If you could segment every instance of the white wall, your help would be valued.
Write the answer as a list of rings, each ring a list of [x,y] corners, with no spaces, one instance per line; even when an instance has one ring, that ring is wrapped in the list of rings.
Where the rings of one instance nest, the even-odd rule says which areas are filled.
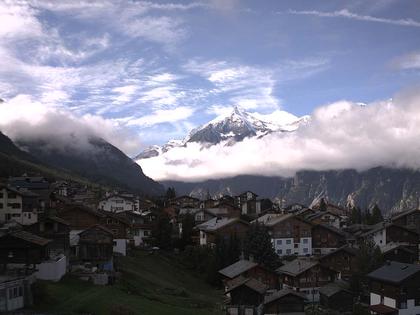
[[[135,204],[130,200],[128,200],[124,198],[115,196],[116,197],[111,197],[105,200],[100,201],[99,205],[99,209],[106,211],[114,212],[133,211],[135,210]]]
[[[370,305],[374,305],[381,304],[381,299],[380,295],[374,293],[370,293]]]
[[[399,311],[399,315],[415,315],[420,314],[420,306],[415,306],[414,301],[415,303],[414,299],[412,299],[407,301],[407,309],[400,309]]]
[[[126,256],[127,252],[127,239],[114,239],[115,244],[113,247],[113,252],[117,253],[121,253],[122,255]]]
[[[61,259],[55,260],[50,260],[36,265],[37,270],[38,270],[35,275],[37,279],[55,281],[59,281],[66,273],[67,260],[66,256],[62,255]]]
[[[207,243],[207,236],[205,232],[201,231],[200,232],[200,245],[206,245]]]
[[[300,242],[295,244],[299,247],[295,248],[294,238],[280,238],[272,239],[273,245],[276,252],[279,256],[291,255],[296,254],[300,256],[311,255],[312,253],[312,239],[313,238],[309,237],[300,238]],[[303,241],[306,240],[306,243]],[[289,249],[289,254],[288,252]]]

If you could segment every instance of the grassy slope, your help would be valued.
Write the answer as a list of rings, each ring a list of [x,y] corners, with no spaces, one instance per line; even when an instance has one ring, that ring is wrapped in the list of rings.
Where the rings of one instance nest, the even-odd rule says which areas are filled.
[[[133,257],[126,257],[122,259],[121,268],[123,274],[122,279],[114,286],[96,286],[76,279],[68,278],[58,283],[47,282],[48,304],[40,305],[39,310],[63,314],[75,314],[85,312],[104,315],[109,314],[111,308],[119,305],[129,308],[134,314],[151,315],[176,315],[219,314],[220,305],[222,297],[220,291],[216,291],[201,280],[192,275],[176,263],[174,259],[162,254],[157,254],[150,255],[144,252],[136,251]]]

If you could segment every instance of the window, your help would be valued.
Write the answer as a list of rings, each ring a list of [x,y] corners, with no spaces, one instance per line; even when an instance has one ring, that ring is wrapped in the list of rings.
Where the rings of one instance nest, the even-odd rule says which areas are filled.
[[[0,203],[0,209],[3,209],[3,203]]]
[[[291,240],[286,240],[286,244],[290,244],[289,245],[291,244]]]
[[[12,214],[12,217],[16,218],[20,218],[21,216],[21,214]]]
[[[308,251],[308,248],[303,248],[303,252],[306,253],[308,253],[309,249]]]
[[[9,192],[8,195],[9,200],[10,199],[14,199],[17,198],[17,194],[12,192]]]
[[[21,208],[21,204],[19,203],[8,203],[7,206],[13,209],[17,209]]]
[[[0,192],[0,197],[1,199],[5,197],[4,196],[3,192]]]
[[[112,219],[108,218],[107,220],[107,224],[112,224]]]
[[[287,249],[286,252],[286,254],[290,255],[291,253],[291,249]]]
[[[305,244],[309,243],[308,242],[308,239],[304,238],[306,239],[302,239],[302,243]]]
[[[277,240],[276,243],[277,241],[277,245],[282,245],[282,240]]]
[[[279,249],[276,251],[278,255],[282,255],[283,251],[282,253],[282,249]]]
[[[116,200],[116,203],[123,203],[123,200]]]
[[[150,231],[146,230],[144,232],[144,236],[149,236],[150,235]],[[205,237],[204,233],[203,235],[203,239]]]
[[[299,246],[298,242],[297,244],[296,242],[294,245],[294,248],[298,248]]]

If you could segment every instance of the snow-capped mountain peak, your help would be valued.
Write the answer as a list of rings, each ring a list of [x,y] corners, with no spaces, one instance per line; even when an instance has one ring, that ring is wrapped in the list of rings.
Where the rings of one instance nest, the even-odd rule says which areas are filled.
[[[234,106],[231,112],[217,117],[205,124],[192,130],[183,140],[172,140],[163,146],[159,147],[153,146],[146,149],[134,159],[136,160],[145,158],[154,157],[166,152],[175,147],[180,147],[184,146],[188,143],[199,143],[207,146],[225,142],[227,146],[250,137],[262,137],[270,133],[277,132],[290,132],[296,130],[303,124],[307,123],[309,116],[305,116],[300,118],[284,111],[277,110],[272,113],[267,115],[249,112],[239,106]]]

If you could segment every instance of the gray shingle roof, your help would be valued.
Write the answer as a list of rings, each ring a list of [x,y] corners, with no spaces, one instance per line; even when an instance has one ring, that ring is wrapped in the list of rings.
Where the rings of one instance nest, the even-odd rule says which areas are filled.
[[[398,284],[420,272],[420,265],[409,264],[391,261],[383,266],[368,274],[367,277],[377,280],[387,282]]]
[[[294,276],[298,275],[307,270],[319,264],[319,262],[318,261],[306,258],[296,258],[296,259],[280,267],[275,271],[280,274],[285,274],[289,275]]]
[[[258,264],[254,262],[252,262],[248,260],[239,260],[233,264],[223,269],[219,270],[219,273],[231,279],[236,277],[244,272],[253,268],[257,266]]]
[[[230,281],[228,288],[225,293],[225,294],[230,292],[235,289],[243,285],[259,293],[260,294],[265,294],[268,288],[268,286],[255,279],[251,278],[246,278],[241,276]]]
[[[268,296],[266,296],[263,303],[266,304],[268,304],[287,295],[291,294],[299,297],[305,300],[306,298],[307,297],[303,294],[293,290],[286,288],[281,290],[280,290]]]
[[[220,218],[216,217],[212,219],[196,226],[197,229],[207,232],[212,232],[216,231],[221,228],[233,223],[238,222],[243,222],[244,224],[248,224],[247,222],[243,221],[238,218]]]
[[[412,209],[410,210],[401,212],[391,217],[392,222],[393,221],[410,214],[414,213],[418,211],[420,214],[420,209]]]
[[[322,294],[328,297],[330,297],[337,293],[341,291],[345,291],[346,292],[351,293],[349,283],[346,282],[341,280],[337,280],[337,281],[330,283],[324,286],[319,289],[320,294]]]

